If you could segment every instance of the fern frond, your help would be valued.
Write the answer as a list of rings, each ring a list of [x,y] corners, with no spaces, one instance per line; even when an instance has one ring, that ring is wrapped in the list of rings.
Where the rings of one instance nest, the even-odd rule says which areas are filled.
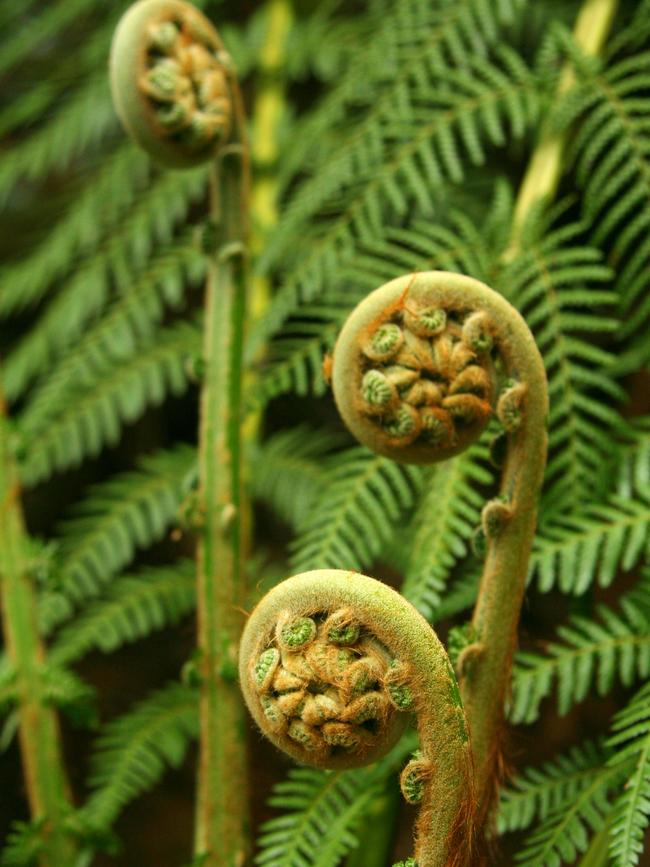
[[[403,515],[413,504],[423,481],[423,469],[412,465],[400,465],[384,457],[378,456],[363,447],[354,447],[343,452],[331,466],[328,482],[317,503],[301,526],[294,544],[291,562],[293,571],[302,572],[317,568],[333,568],[359,570],[370,564],[379,553],[383,544],[390,539]]]
[[[11,40],[4,40],[0,54],[0,75],[4,75],[15,65],[31,55],[38,46],[55,37],[83,13],[92,10],[91,0],[59,0],[40,9],[40,14],[36,16],[28,16],[23,26],[13,35]]]
[[[152,172],[151,162],[145,155],[131,144],[126,144],[112,153],[103,165],[90,174],[83,189],[75,196],[66,212],[48,232],[45,238],[25,257],[16,262],[9,262],[2,270],[3,290],[0,302],[0,315],[5,317],[23,310],[40,301],[51,288],[54,281],[68,273],[72,265],[78,265],[75,259],[97,248],[105,230],[109,231],[119,224],[125,212],[133,203],[138,194],[143,192]]]
[[[179,504],[190,489],[196,473],[196,454],[189,446],[178,446],[172,450],[160,452],[143,459],[136,470],[119,475],[95,487],[87,498],[75,508],[75,517],[64,523],[62,529],[58,589],[43,593],[40,614],[49,629],[71,614],[71,605],[96,596],[109,579],[129,563],[138,548],[145,548],[161,538],[169,526],[177,520]]]
[[[518,774],[509,786],[502,790],[498,815],[498,830],[500,834],[528,828],[535,821],[544,820],[575,800],[582,791],[600,778],[607,756],[602,744],[587,742],[583,745],[573,747],[568,753],[537,767],[529,767]]]
[[[441,68],[438,81],[417,85],[414,111],[403,118],[399,113],[390,119],[380,137],[384,142],[379,163],[373,151],[368,164],[356,166],[356,157],[348,164],[335,152],[333,174],[339,187],[347,184],[344,195],[340,190],[317,223],[322,227],[317,237],[310,239],[308,256],[300,256],[284,278],[282,288],[273,300],[265,317],[251,339],[258,342],[274,333],[300,301],[314,300],[336,279],[341,268],[351,261],[359,243],[371,239],[388,215],[400,216],[417,207],[432,210],[436,190],[445,178],[459,179],[464,176],[464,162],[483,160],[480,141],[503,145],[510,135],[521,135],[541,111],[542,103],[539,82],[514,53],[503,50],[498,64],[476,57],[469,57],[466,68],[455,70]],[[294,220],[283,220],[279,235],[269,241],[269,259],[287,258],[289,240],[306,232],[305,220],[312,217],[311,202],[330,195],[333,191],[328,187],[321,197],[313,190],[309,210],[305,214],[301,205]],[[319,173],[318,180],[337,188],[326,173]]]
[[[27,180],[32,182],[44,177],[53,170],[62,170],[85,151],[94,147],[116,127],[117,121],[111,102],[106,74],[94,75],[65,100],[64,105],[51,120],[13,149],[0,157],[0,209],[4,205],[18,183]]]
[[[404,583],[401,591],[429,621],[434,618],[451,571],[456,562],[467,555],[469,541],[480,522],[480,512],[485,500],[480,491],[481,486],[487,488],[493,480],[493,473],[486,467],[487,447],[478,443],[458,457],[435,466],[425,482],[426,490],[415,514]]]
[[[563,863],[571,864],[579,854],[587,849],[590,833],[599,831],[611,809],[610,794],[620,775],[610,768],[604,768],[597,774],[585,776],[584,784],[573,798],[562,803],[560,807],[548,815],[541,825],[528,838],[523,848],[516,857],[516,863],[530,867],[558,867]]]
[[[193,561],[181,560],[167,566],[151,568],[132,576],[123,577],[112,583],[104,598],[86,607],[78,617],[61,631],[48,654],[48,660],[53,665],[70,664],[94,649],[109,653],[124,645],[145,637],[155,631],[176,623],[195,607],[195,567]]]
[[[172,682],[142,701],[130,712],[110,722],[99,737],[91,763],[89,782],[92,793],[81,811],[82,822],[99,829],[110,826],[125,805],[156,784],[168,767],[176,768],[183,762],[189,742],[196,737],[198,729],[198,705],[196,693],[192,689]]]
[[[390,777],[414,749],[417,740],[413,732],[404,736],[396,747],[382,760],[371,767],[342,771],[326,771],[309,768],[296,768],[289,771],[288,778],[276,785],[268,803],[284,812],[263,825],[260,840],[260,851],[254,862],[261,867],[337,867],[344,855],[357,845],[356,832],[366,810],[375,796],[388,781]]]
[[[543,654],[522,652],[517,655],[514,673],[513,692],[510,717],[513,722],[530,723],[537,719],[541,702],[557,686],[558,713],[564,716],[576,702],[583,700],[594,685],[599,695],[607,695],[617,677],[624,686],[630,686],[636,677],[647,678],[650,674],[650,582],[647,577],[639,586],[619,600],[620,614],[603,605],[598,606],[594,618],[574,616],[569,625],[559,627],[557,632],[562,641],[550,643]]]
[[[276,786],[270,804],[285,810],[282,815],[263,824],[259,844],[262,850],[255,859],[255,864],[273,867],[335,867],[357,842],[351,829],[379,788],[365,785],[364,779],[344,771],[330,772],[307,768],[298,768],[290,771],[288,779]]]
[[[540,527],[534,546],[531,568],[538,575],[539,587],[544,593],[557,585],[563,593],[582,594],[595,580],[602,588],[610,585],[618,569],[629,570],[650,550],[650,486],[645,490],[639,491],[636,500],[629,500],[613,495],[604,503],[591,505],[575,516],[557,516]]]
[[[612,259],[620,263],[616,283],[622,310],[626,315],[622,331],[624,335],[630,335],[649,320],[650,304],[643,297],[650,275],[650,149],[646,132],[650,121],[650,99],[647,94],[650,81],[650,51],[639,51],[632,56],[623,55],[582,83],[583,94],[575,109],[586,112],[573,144],[578,170],[578,181],[584,188],[584,211],[595,224],[595,240],[597,244],[610,243],[612,247]]]
[[[347,314],[354,299],[348,295],[344,303],[337,305],[333,297],[327,304],[302,306],[300,310],[300,318],[291,320],[279,333],[270,345],[268,358],[250,399],[250,406],[256,408],[261,407],[277,396],[290,391],[302,396],[310,394],[320,396],[326,392],[327,387],[322,370],[323,361],[326,350],[331,349],[336,339],[342,322]]]
[[[33,867],[37,862],[39,856],[45,847],[45,841],[43,832],[46,821],[44,817],[33,822],[16,821],[13,823],[0,857],[0,866],[5,867]]]
[[[123,426],[138,419],[147,407],[159,405],[168,394],[180,395],[187,387],[189,380],[187,361],[200,350],[200,332],[196,327],[185,322],[180,322],[159,331],[154,338],[139,347],[138,352],[123,360],[106,360],[86,377],[86,381],[66,395],[66,402],[41,432],[26,440],[27,458],[20,472],[25,484],[35,484],[53,474],[77,465],[87,456],[96,456],[105,446],[117,443]]]
[[[20,433],[29,441],[42,434],[59,413],[61,408],[75,399],[75,390],[99,376],[117,359],[132,358],[142,343],[154,337],[155,331],[168,308],[176,308],[182,302],[187,286],[198,283],[205,275],[206,258],[187,242],[181,242],[159,248],[143,271],[137,275],[129,290],[113,301],[98,321],[86,331],[79,341],[69,349],[39,384],[26,407],[16,420]]]
[[[175,225],[185,218],[191,203],[201,197],[204,191],[206,173],[202,170],[184,174],[184,184],[179,184],[173,173],[166,175],[142,196],[113,233],[87,258],[47,307],[36,324],[8,358],[4,366],[6,394],[12,399],[20,394],[35,375],[42,372],[56,354],[79,337],[89,319],[100,311],[107,302],[112,281],[116,282],[119,292],[127,291],[138,267],[142,267],[151,255],[154,242],[169,242]]]
[[[355,116],[365,110],[360,127],[369,141],[372,136],[373,125],[379,127],[396,113],[409,111],[413,88],[420,82],[429,81],[435,68],[444,64],[463,67],[470,56],[485,56],[490,46],[498,41],[501,25],[510,22],[516,9],[523,4],[518,0],[506,0],[497,4],[482,0],[445,1],[434,5],[422,0],[407,0],[398,4],[376,10],[368,23],[372,29],[361,42],[357,39],[352,61],[320,105],[298,122],[291,146],[281,168],[280,183],[285,188],[297,172],[302,172],[310,165],[314,174],[318,172],[320,164],[336,149],[337,136],[331,134],[354,110]]]
[[[78,726],[90,727],[96,723],[96,714],[94,704],[95,690],[81,679],[76,673],[57,665],[51,664],[49,660],[41,672],[41,692],[43,701],[60,709]]]
[[[253,459],[251,478],[251,493],[271,507],[279,517],[294,527],[298,527],[306,518],[317,499],[324,491],[328,478],[326,459],[341,442],[341,437],[326,430],[313,429],[304,424],[275,434],[262,445]]]
[[[646,684],[632,699],[628,705],[616,715],[608,745],[616,750],[609,762],[611,771],[625,771],[625,782],[615,804],[611,828],[611,841],[610,852],[616,867],[627,867],[638,864],[643,848],[644,834],[650,820],[650,684]]]
[[[601,287],[609,282],[613,273],[604,265],[602,254],[596,249],[582,244],[584,226],[573,222],[554,229],[551,224],[566,207],[564,203],[548,216],[531,218],[518,257],[500,274],[499,283],[509,300],[517,306],[531,328],[544,359],[549,382],[550,416],[549,444],[551,456],[546,472],[546,501],[553,500],[567,508],[593,494],[593,482],[608,450],[612,430],[620,424],[619,416],[611,405],[623,399],[624,393],[608,373],[615,357],[582,335],[609,333],[618,326],[610,311],[616,296]],[[595,400],[593,391],[598,389],[603,399]]]

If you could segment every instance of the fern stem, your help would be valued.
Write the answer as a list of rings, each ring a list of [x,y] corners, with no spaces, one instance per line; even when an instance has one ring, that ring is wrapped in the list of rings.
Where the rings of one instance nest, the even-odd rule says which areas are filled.
[[[200,484],[199,505],[202,523],[198,555],[198,642],[201,671],[199,761],[195,850],[207,867],[243,865],[248,851],[248,799],[245,713],[236,678],[237,649],[243,621],[241,610],[245,597],[242,561],[242,509],[241,395],[243,330],[247,276],[246,246],[248,191],[248,156],[244,140],[244,121],[239,100],[238,131],[234,144],[222,149],[212,180],[212,214],[217,227],[219,246],[211,261],[207,285],[204,349],[205,374],[201,394],[199,445]]]
[[[542,128],[539,141],[531,157],[519,190],[515,206],[510,243],[504,255],[504,260],[509,261],[516,255],[520,247],[523,228],[530,210],[542,199],[551,199],[555,194],[560,183],[564,154],[570,135],[569,131],[557,132],[549,121]],[[619,4],[619,0],[585,0],[576,20],[572,36],[578,49],[587,56],[595,56],[599,54],[609,33]],[[557,102],[577,83],[572,63],[567,63],[562,71],[556,93]]]
[[[251,195],[251,220],[252,226],[251,249],[253,256],[261,251],[264,241],[276,224],[278,219],[277,200],[278,183],[275,170],[279,154],[281,125],[286,112],[285,95],[285,82],[282,76],[286,56],[288,38],[293,22],[294,14],[292,0],[269,0],[266,10],[266,33],[260,51],[258,64],[259,68],[256,95],[252,111],[252,131],[251,158],[254,174]],[[258,274],[253,277],[250,308],[253,319],[257,319],[262,315],[269,301],[269,281],[266,276]]]
[[[62,825],[72,809],[70,792],[63,761],[58,720],[55,711],[44,704],[42,693],[42,672],[46,653],[38,630],[36,595],[29,572],[28,541],[20,499],[21,495],[11,430],[4,399],[0,393],[0,597],[4,638],[8,656],[15,672],[19,722],[19,739],[28,800],[33,821],[43,821],[45,844],[38,863],[43,867],[59,867],[73,863],[76,847],[74,840]]]

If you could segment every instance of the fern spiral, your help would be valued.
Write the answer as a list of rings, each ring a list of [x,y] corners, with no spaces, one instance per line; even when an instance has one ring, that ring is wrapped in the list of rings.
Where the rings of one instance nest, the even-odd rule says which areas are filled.
[[[212,157],[219,146],[228,140],[233,122],[232,84],[229,59],[213,26],[195,7],[180,0],[141,0],[127,10],[116,31],[111,52],[111,83],[115,107],[125,127],[136,142],[159,161],[171,167],[193,166]]]
[[[409,603],[395,591],[370,577],[342,570],[318,570],[290,577],[266,594],[247,621],[240,647],[240,681],[248,707],[260,728],[280,748],[298,761],[326,768],[347,768],[368,764],[383,755],[398,740],[410,718],[415,713],[422,751],[407,765],[402,774],[402,790],[408,802],[421,804],[416,830],[415,857],[419,867],[443,867],[466,863],[472,832],[472,759],[460,692],[446,652],[429,625]]]
[[[369,294],[349,316],[336,343],[332,363],[332,385],[337,406],[351,433],[374,451],[406,463],[432,463],[459,453],[479,437],[493,414],[502,428],[498,438],[506,442],[500,493],[483,507],[481,529],[486,545],[484,571],[472,624],[473,642],[464,650],[459,661],[459,672],[470,728],[477,779],[477,795],[483,811],[491,806],[498,765],[499,739],[520,610],[536,518],[537,500],[546,457],[547,384],[542,360],[526,322],[506,300],[484,284],[464,275],[437,271],[399,277]]]

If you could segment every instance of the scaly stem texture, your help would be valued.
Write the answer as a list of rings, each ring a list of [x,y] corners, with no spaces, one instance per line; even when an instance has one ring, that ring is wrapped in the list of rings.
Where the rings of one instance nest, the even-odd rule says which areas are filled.
[[[241,527],[242,506],[240,433],[243,324],[245,312],[246,274],[246,213],[248,190],[248,160],[242,137],[237,144],[226,147],[220,155],[213,179],[213,218],[217,224],[218,248],[212,259],[207,287],[204,353],[205,377],[201,394],[199,508],[203,525],[200,535],[198,573],[198,638],[201,679],[200,702],[200,754],[195,851],[205,857],[205,867],[240,867],[245,861],[249,843],[246,743],[246,718],[236,678],[237,647],[243,622],[241,610],[245,595],[242,564]]]
[[[532,155],[520,187],[515,207],[511,240],[505,255],[506,260],[515,258],[521,242],[521,233],[531,209],[542,199],[551,199],[557,190],[561,176],[563,158],[569,135],[568,131],[556,132],[548,122],[543,126],[539,142]],[[586,56],[596,56],[602,48],[610,31],[620,0],[586,0],[578,15],[572,36],[577,46]],[[567,64],[562,72],[557,90],[558,101],[575,85],[576,79],[572,64]]]
[[[7,654],[15,673],[19,726],[19,739],[27,793],[32,819],[43,822],[44,848],[38,859],[41,867],[60,867],[74,864],[75,842],[63,827],[63,820],[72,811],[69,788],[63,764],[59,727],[56,712],[44,704],[42,674],[45,658],[44,648],[38,631],[36,596],[29,573],[28,543],[21,506],[19,481],[14,457],[11,430],[4,401],[0,393],[0,599],[4,637]]]

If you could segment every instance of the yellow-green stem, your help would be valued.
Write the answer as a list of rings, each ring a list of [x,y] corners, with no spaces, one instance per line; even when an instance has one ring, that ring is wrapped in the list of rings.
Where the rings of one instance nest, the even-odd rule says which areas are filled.
[[[251,218],[252,226],[251,249],[253,255],[260,252],[266,238],[278,221],[277,200],[277,177],[275,171],[279,154],[279,134],[286,108],[285,99],[285,82],[282,76],[287,47],[287,41],[294,19],[292,0],[271,0],[267,3],[266,16],[266,32],[259,56],[256,94],[252,111],[252,135],[251,158],[254,174],[251,196]],[[269,282],[267,276],[257,275],[253,278],[250,309],[251,315],[255,320],[264,314],[269,299]]]
[[[58,720],[54,709],[45,705],[43,700],[42,677],[45,655],[36,617],[36,595],[29,572],[28,542],[21,504],[21,495],[10,425],[4,401],[0,393],[0,601],[6,652],[15,672],[19,726],[19,740],[26,788],[32,820],[43,820],[44,848],[38,859],[41,867],[60,867],[73,864],[76,848],[75,842],[62,824],[72,810],[69,787],[63,763]]]
[[[563,158],[569,135],[568,131],[555,132],[548,123],[542,127],[540,139],[533,153],[521,184],[516,202],[510,243],[504,257],[506,261],[515,257],[520,246],[522,229],[531,210],[540,199],[551,199],[556,192],[561,178]],[[601,50],[609,33],[619,4],[619,0],[585,0],[580,10],[574,27],[573,36],[577,47],[587,56],[596,56]],[[561,74],[557,90],[558,101],[577,82],[572,64],[567,64]]]
[[[202,523],[198,555],[198,625],[199,665],[202,680],[200,692],[200,743],[195,850],[206,867],[240,867],[245,863],[250,845],[246,743],[246,716],[237,683],[236,667],[238,643],[243,623],[242,607],[245,596],[241,523],[243,506],[240,438],[243,323],[245,314],[247,262],[248,153],[245,145],[241,104],[237,93],[238,135],[220,152],[212,177],[212,218],[217,227],[217,248],[211,260],[207,286],[204,347],[205,375],[201,394],[199,511]]]

